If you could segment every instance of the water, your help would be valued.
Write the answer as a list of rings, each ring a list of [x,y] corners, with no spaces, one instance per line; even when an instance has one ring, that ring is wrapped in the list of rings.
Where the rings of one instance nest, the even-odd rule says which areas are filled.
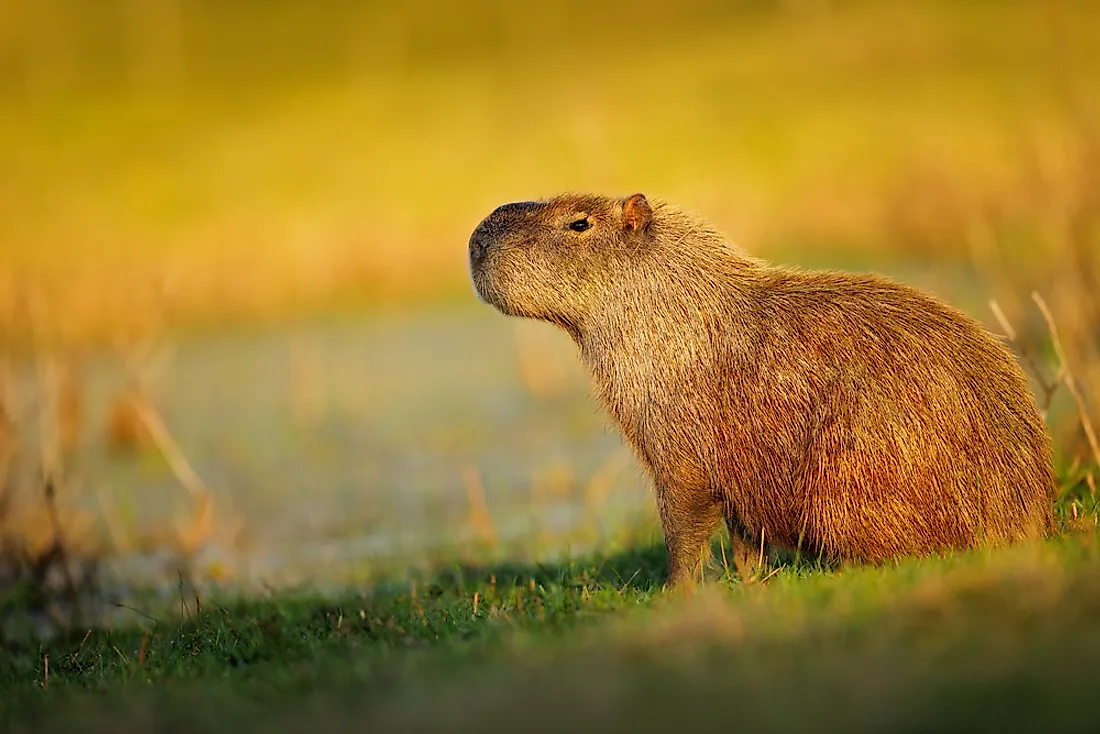
[[[568,336],[546,325],[507,319],[476,303],[471,306],[430,311],[315,320],[273,330],[197,335],[179,341],[169,364],[154,378],[154,403],[191,466],[215,496],[215,531],[200,561],[242,582],[338,578],[395,557],[413,558],[471,541],[469,482],[481,485],[498,541],[509,542],[540,536],[563,548],[579,525],[597,519],[606,531],[628,522],[651,503],[644,477],[590,395],[589,385]],[[120,454],[109,450],[105,426],[126,374],[118,356],[101,354],[85,359],[83,444],[77,462],[82,482],[76,496],[85,506],[109,505],[128,533],[165,526],[189,512],[188,494],[155,450]],[[612,472],[599,519],[584,515],[592,477]],[[531,360],[535,373],[524,379],[524,354]],[[32,373],[25,369],[20,383],[31,391]]]

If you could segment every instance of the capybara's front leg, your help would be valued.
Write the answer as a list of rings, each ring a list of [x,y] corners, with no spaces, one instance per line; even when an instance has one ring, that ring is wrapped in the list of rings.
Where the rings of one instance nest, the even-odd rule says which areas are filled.
[[[706,492],[672,488],[657,487],[658,506],[668,557],[669,568],[668,587],[689,592],[700,578],[706,555],[709,551],[709,542],[715,527],[723,515],[721,502]]]

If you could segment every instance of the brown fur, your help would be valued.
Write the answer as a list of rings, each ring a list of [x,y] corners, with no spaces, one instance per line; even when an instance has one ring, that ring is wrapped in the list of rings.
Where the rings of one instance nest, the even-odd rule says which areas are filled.
[[[1007,347],[968,316],[912,288],[876,276],[781,269],[747,256],[702,222],[666,204],[635,195],[626,199],[566,194],[549,200],[500,206],[480,223],[470,239],[470,272],[479,297],[505,314],[546,320],[566,330],[577,343],[604,404],[653,478],[673,585],[693,582],[716,524],[724,518],[743,574],[761,544],[818,553],[836,561],[878,563],[891,558],[1041,537],[1052,530],[1053,475],[1050,442],[1022,372]],[[569,226],[584,219],[590,228],[577,232]]]

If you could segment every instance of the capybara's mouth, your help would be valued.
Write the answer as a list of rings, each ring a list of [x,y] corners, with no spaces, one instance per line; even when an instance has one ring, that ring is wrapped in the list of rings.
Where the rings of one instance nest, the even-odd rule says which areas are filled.
[[[494,279],[488,271],[487,263],[483,257],[475,257],[473,244],[468,264],[474,292],[479,300],[502,311],[506,312],[502,295],[494,283]]]
[[[488,294],[489,289],[487,281],[488,277],[485,271],[485,247],[471,239],[467,261],[469,274],[475,294],[483,302],[492,304]]]
[[[483,235],[484,222],[478,226],[470,237],[468,249],[468,262],[469,274],[477,297],[482,301],[490,305],[495,305],[490,295],[491,290],[488,286],[485,264],[490,245],[489,239]]]
[[[483,227],[479,226],[470,239],[468,254],[468,268],[474,291],[479,300],[494,307],[506,315],[511,315],[511,311],[507,306],[507,301],[500,282],[501,254],[491,238],[484,234]]]
[[[514,308],[509,306],[508,300],[505,295],[499,288],[495,287],[491,280],[483,274],[474,278],[474,287],[475,293],[480,301],[493,307],[503,314],[509,316],[518,315]]]
[[[491,296],[491,290],[486,287],[485,278],[484,274],[480,271],[479,266],[474,265],[471,261],[471,277],[474,293],[480,301],[489,305],[496,306],[496,304]]]

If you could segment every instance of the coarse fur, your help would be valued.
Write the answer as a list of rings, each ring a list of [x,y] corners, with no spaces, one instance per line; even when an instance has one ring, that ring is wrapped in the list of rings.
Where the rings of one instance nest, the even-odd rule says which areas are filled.
[[[892,558],[1036,538],[1053,531],[1052,503],[1055,486],[1050,441],[1021,369],[1005,345],[970,317],[913,288],[874,275],[778,268],[746,255],[700,219],[640,194],[625,198],[572,194],[500,206],[478,225],[469,242],[471,276],[478,296],[505,314],[544,320],[560,326],[574,338],[604,405],[652,477],[669,560],[669,584],[689,586],[696,579],[716,524],[725,519],[741,574],[750,575],[757,548],[766,545],[817,554],[837,562],[878,563]]]

